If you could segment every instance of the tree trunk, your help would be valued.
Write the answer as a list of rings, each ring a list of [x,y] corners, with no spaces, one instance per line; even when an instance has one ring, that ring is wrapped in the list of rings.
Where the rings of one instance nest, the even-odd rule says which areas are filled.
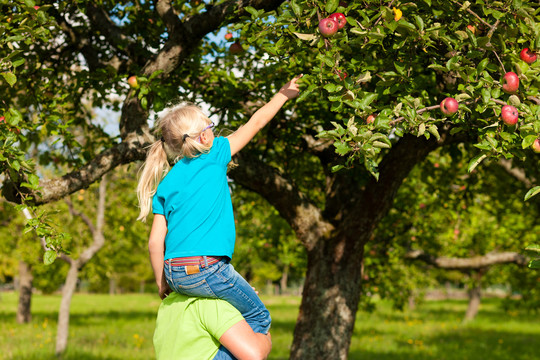
[[[289,270],[289,265],[286,265],[283,270],[282,273],[282,275],[280,281],[280,294],[283,294],[287,293],[288,276]]]
[[[481,280],[483,275],[483,271],[479,271],[474,274],[474,279],[473,283],[468,291],[468,295],[469,299],[468,307],[465,316],[464,321],[470,321],[474,319],[478,313],[481,301]]]
[[[29,323],[31,320],[31,304],[33,283],[33,276],[31,272],[31,268],[25,261],[19,261],[19,300],[16,318],[18,323]]]
[[[109,295],[115,295],[117,292],[117,285],[116,278],[114,275],[109,278]]]
[[[66,349],[67,345],[69,329],[70,307],[72,297],[77,285],[79,270],[77,261],[73,261],[70,266],[62,291],[62,298],[59,310],[56,344],[56,353],[57,357],[60,357]]]
[[[345,241],[339,241],[320,242],[324,246],[329,246],[325,249],[317,248],[308,252],[308,262],[307,271],[300,310],[295,330],[290,359],[321,359],[344,360],[348,358],[348,353],[351,337],[353,332],[360,294],[361,267],[363,255],[363,245],[356,244],[357,251],[349,251],[350,249],[345,249]]]

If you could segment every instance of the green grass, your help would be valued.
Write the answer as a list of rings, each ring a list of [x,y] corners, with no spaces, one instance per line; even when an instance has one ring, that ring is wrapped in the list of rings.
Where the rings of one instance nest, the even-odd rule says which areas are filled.
[[[523,313],[506,313],[500,309],[498,299],[485,299],[476,320],[463,325],[462,320],[467,305],[465,301],[440,301],[426,302],[413,311],[397,312],[392,310],[388,303],[379,301],[377,311],[371,314],[359,311],[351,345],[349,359],[368,360],[412,359],[455,360],[478,359],[531,359],[539,357],[540,351],[537,344],[540,337],[540,316]],[[159,302],[155,295],[144,294],[118,295],[114,296],[78,294],[73,297],[68,345],[64,359],[91,360],[104,359],[119,360],[154,359],[152,340],[155,318]],[[15,317],[17,302],[17,293],[0,293],[0,359],[54,359],[57,313],[60,300],[60,295],[48,296],[34,295],[32,304],[33,318],[30,324],[16,324]],[[273,317],[272,331],[273,347],[270,359],[287,359],[300,301],[299,297],[263,297]]]

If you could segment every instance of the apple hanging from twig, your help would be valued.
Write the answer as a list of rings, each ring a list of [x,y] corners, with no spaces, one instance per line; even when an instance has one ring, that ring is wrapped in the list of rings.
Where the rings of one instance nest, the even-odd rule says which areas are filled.
[[[138,88],[138,82],[136,76],[132,75],[134,76],[130,76],[127,81],[131,88]]]
[[[454,98],[450,97],[446,97],[440,104],[440,108],[443,113],[443,114],[448,115],[450,116],[454,114],[458,111],[459,105],[457,101]]]
[[[535,139],[535,140],[532,145],[531,145],[534,152],[539,153],[540,153],[540,138],[539,138]]]
[[[535,52],[531,51],[529,48],[525,48],[520,52],[520,56],[521,60],[522,60],[528,64],[532,64],[533,63],[537,60],[537,56]]]
[[[501,112],[501,116],[504,123],[510,126],[511,126],[515,125],[518,121],[518,111],[514,106],[508,105],[504,105],[502,108]]]
[[[339,27],[338,23],[334,20],[330,18],[323,18],[319,23],[319,30],[321,34],[325,37],[330,37],[332,36],[338,31]]]
[[[511,94],[515,93],[518,90],[519,86],[519,79],[516,73],[512,72],[508,72],[504,75],[502,83],[502,88],[504,92]]]
[[[340,13],[335,13],[329,16],[329,18],[333,20],[338,24],[338,28],[341,29],[346,25],[346,18],[344,14]]]

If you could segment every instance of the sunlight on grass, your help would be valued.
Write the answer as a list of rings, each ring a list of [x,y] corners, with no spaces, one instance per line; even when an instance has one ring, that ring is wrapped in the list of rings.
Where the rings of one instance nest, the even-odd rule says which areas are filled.
[[[466,301],[448,301],[426,302],[413,311],[397,312],[386,302],[377,301],[377,309],[374,313],[359,312],[350,348],[349,359],[368,360],[412,359],[457,360],[490,358],[490,360],[529,359],[537,358],[538,353],[535,346],[540,335],[540,316],[517,312],[505,313],[499,306],[500,300],[484,298],[478,318],[468,323],[461,322],[467,306]],[[157,296],[149,294],[109,295],[78,294],[73,297],[68,348],[65,359],[87,360],[154,359],[152,340],[156,313],[160,302]],[[8,360],[23,359],[33,360],[54,358],[57,314],[61,296],[45,296],[35,295],[32,302],[33,318],[31,324],[23,325],[14,322],[18,296],[14,293],[2,293],[0,299],[0,358]],[[287,296],[262,296],[273,317],[272,329],[273,349],[269,359],[280,360],[288,358],[301,297]]]

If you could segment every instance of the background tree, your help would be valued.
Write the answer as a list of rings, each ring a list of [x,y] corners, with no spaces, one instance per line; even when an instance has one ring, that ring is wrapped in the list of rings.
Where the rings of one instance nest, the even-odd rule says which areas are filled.
[[[8,96],[0,105],[7,121],[2,166],[9,178],[2,187],[6,199],[31,205],[50,202],[82,189],[116,167],[144,158],[144,148],[156,138],[151,131],[150,109],[159,110],[173,97],[206,103],[225,127],[235,128],[292,75],[305,72],[303,93],[292,108],[285,109],[254,143],[235,160],[240,164],[230,175],[236,183],[262,195],[289,224],[307,251],[306,280],[290,358],[346,358],[361,292],[364,247],[390,209],[401,184],[412,169],[436,149],[464,144],[469,170],[481,171],[489,159],[508,158],[524,163],[525,169],[538,168],[538,158],[531,148],[540,132],[536,62],[530,65],[518,57],[524,47],[536,50],[539,27],[536,1],[489,2],[426,1],[409,3],[369,1],[345,3],[337,1],[238,1],[132,3],[103,1],[100,5],[44,2],[36,11],[31,0],[2,6],[2,25],[5,30],[1,57],[6,65],[1,86]],[[108,135],[87,106],[108,105],[121,111],[119,138]],[[66,168],[63,177],[38,179],[26,154],[42,162],[53,162],[56,157]],[[45,254],[49,260],[62,250],[62,234],[47,228],[43,216],[32,223],[54,253]],[[228,24],[243,47],[233,55],[225,52],[225,42],[206,36]],[[333,13],[345,13],[348,23],[333,36],[323,37],[317,25]],[[504,94],[500,79],[512,69],[521,80],[516,94]],[[459,101],[459,110],[452,117],[440,113],[439,103],[448,96]],[[519,114],[518,125],[506,125],[515,119],[500,120],[502,104],[516,105]],[[45,153],[36,145],[45,141],[59,145],[57,151]],[[139,85],[129,89],[123,80],[134,74]],[[25,92],[39,78],[35,96]],[[534,183],[526,199],[540,192]],[[374,122],[367,123],[368,115],[376,115]],[[14,128],[20,123],[24,127],[19,134]],[[71,133],[74,128],[84,129],[81,133]]]

